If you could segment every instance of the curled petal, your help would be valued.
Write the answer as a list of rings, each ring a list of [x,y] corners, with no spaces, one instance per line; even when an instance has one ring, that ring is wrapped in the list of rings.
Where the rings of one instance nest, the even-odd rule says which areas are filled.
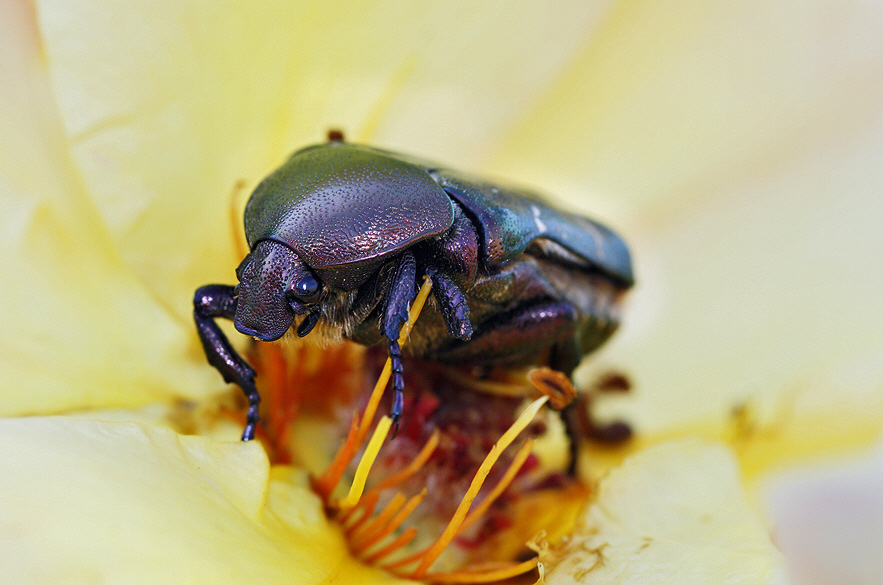
[[[629,458],[601,482],[596,500],[590,505],[570,540],[560,549],[550,549],[539,558],[545,565],[547,584],[582,583],[724,583],[730,585],[773,583],[781,576],[784,564],[760,518],[751,508],[743,491],[736,462],[725,448],[692,441],[657,444]]]

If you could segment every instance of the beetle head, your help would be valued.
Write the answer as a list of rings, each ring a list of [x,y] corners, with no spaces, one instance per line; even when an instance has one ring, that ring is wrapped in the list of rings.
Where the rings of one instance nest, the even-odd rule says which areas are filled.
[[[280,338],[292,325],[297,315],[307,315],[298,328],[298,335],[306,335],[318,321],[318,307],[315,303],[321,294],[322,285],[295,252],[281,243],[270,240],[261,240],[236,270],[239,279],[237,303],[234,323],[237,331],[264,341],[272,341]]]

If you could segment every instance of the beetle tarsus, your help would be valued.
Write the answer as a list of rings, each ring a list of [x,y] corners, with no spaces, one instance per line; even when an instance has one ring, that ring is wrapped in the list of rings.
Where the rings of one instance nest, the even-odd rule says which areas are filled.
[[[237,301],[234,287],[222,285],[208,285],[197,289],[194,298],[194,317],[199,335],[209,363],[219,371],[225,382],[237,384],[248,399],[249,407],[242,439],[246,441],[253,439],[256,425],[259,421],[259,407],[260,397],[254,382],[256,373],[232,347],[228,340],[215,321],[219,317],[232,320],[235,316]]]
[[[245,392],[249,405],[246,417],[246,424],[242,436],[242,441],[251,441],[254,437],[256,427],[259,421],[259,411],[260,397],[252,382],[252,387],[250,391],[242,390]]]
[[[402,373],[403,369],[400,346],[397,340],[389,342],[389,355],[391,364],[393,395],[393,400],[390,415],[393,425],[393,430],[392,439],[396,436],[398,431],[399,425],[403,410],[403,397],[404,381]]]

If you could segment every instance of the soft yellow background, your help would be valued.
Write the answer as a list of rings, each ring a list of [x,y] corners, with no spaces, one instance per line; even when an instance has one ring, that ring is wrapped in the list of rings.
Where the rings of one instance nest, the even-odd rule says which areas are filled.
[[[230,222],[232,205],[293,149],[322,139],[328,127],[342,128],[350,138],[436,159],[458,167],[537,186],[567,205],[613,225],[632,244],[638,280],[620,335],[585,368],[584,377],[611,367],[624,371],[636,382],[632,396],[606,404],[649,436],[702,426],[723,427],[735,405],[747,404],[766,427],[810,416],[819,448],[867,441],[878,433],[883,403],[883,230],[883,35],[883,6],[855,0],[720,2],[689,0],[667,5],[648,1],[539,3],[495,2],[139,2],[9,0],[0,6],[0,311],[0,415],[12,416],[152,405],[178,397],[203,398],[225,388],[204,361],[190,317],[192,292],[199,284],[234,281],[238,225]],[[9,419],[11,436],[38,437],[45,422]],[[64,422],[56,437],[61,445],[75,439],[82,423]],[[109,469],[128,464],[126,438],[118,448],[107,460]],[[0,466],[17,467],[26,451],[3,449]],[[37,476],[53,483],[65,471],[47,464]],[[126,437],[130,427],[89,431]],[[24,476],[0,473],[10,485]]]
[[[0,294],[8,313],[1,356],[9,391],[0,408],[7,413],[44,412],[86,404],[137,404],[176,394],[194,396],[221,386],[202,365],[189,317],[191,291],[207,281],[231,282],[237,261],[229,211],[237,183],[248,189],[293,149],[319,140],[331,126],[346,129],[348,136],[536,186],[617,227],[633,245],[639,282],[621,334],[599,361],[629,371],[639,385],[628,415],[650,426],[659,407],[684,420],[720,412],[736,402],[814,383],[880,390],[883,267],[879,113],[883,100],[883,61],[878,11],[864,2],[683,2],[664,8],[648,2],[576,3],[553,10],[531,3],[189,3],[158,11],[154,3],[131,3],[121,12],[111,2],[39,2],[31,25],[27,2],[11,2],[3,9],[24,19],[4,18],[10,40],[21,36],[31,47],[12,46],[5,62],[3,169],[7,253],[1,261],[9,283]]]

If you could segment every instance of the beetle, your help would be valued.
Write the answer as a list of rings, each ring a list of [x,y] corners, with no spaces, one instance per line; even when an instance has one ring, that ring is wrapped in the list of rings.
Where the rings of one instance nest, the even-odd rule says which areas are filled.
[[[316,330],[325,338],[350,340],[364,345],[385,344],[391,359],[393,398],[391,417],[397,428],[403,407],[402,351],[397,339],[422,276],[431,277],[433,296],[410,339],[405,352],[441,363],[491,365],[546,365],[570,375],[583,356],[604,343],[619,325],[621,299],[634,282],[629,249],[617,234],[595,221],[554,208],[537,195],[407,156],[361,145],[335,140],[299,150],[257,186],[244,209],[244,228],[250,251],[236,270],[239,285],[205,285],[194,296],[194,319],[209,363],[245,393],[249,406],[242,441],[254,438],[260,398],[254,383],[255,371],[233,348],[214,319],[231,319],[239,332],[261,341],[275,341],[292,330],[301,338]]]

